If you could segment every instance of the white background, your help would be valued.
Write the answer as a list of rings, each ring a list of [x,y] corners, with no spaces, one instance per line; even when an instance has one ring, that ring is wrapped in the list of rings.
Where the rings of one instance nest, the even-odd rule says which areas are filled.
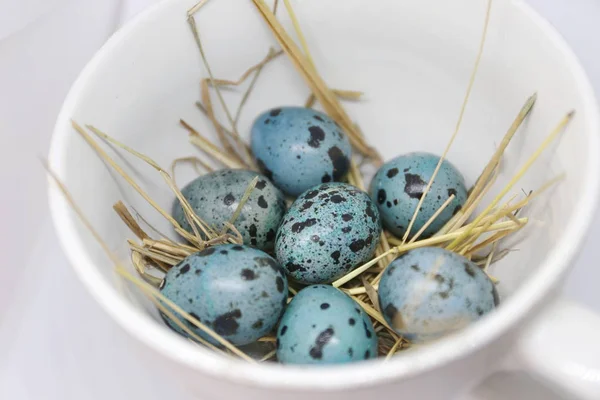
[[[124,334],[99,308],[85,292],[70,269],[58,246],[48,215],[44,172],[37,157],[46,155],[53,124],[61,103],[78,72],[113,31],[142,9],[159,0],[0,0],[0,182],[3,194],[0,198],[0,399],[22,400],[39,399],[61,400],[80,399],[167,399],[188,400],[189,396],[174,384],[153,374],[127,350]],[[528,0],[562,33],[578,55],[592,80],[596,93],[600,91],[600,0]],[[583,252],[565,286],[564,294],[600,311],[599,268],[600,247],[596,244],[600,238],[600,217],[596,222]],[[532,398],[524,387],[518,398]],[[567,342],[575,338],[563,338]]]

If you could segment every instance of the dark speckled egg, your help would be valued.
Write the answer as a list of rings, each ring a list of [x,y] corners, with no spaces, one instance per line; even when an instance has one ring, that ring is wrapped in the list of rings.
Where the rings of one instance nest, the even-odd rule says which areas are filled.
[[[409,251],[395,260],[386,268],[379,285],[379,300],[385,319],[396,332],[414,342],[423,342],[435,339],[463,328],[492,310],[497,306],[499,301],[495,286],[488,277],[479,267],[462,256],[442,248],[426,247]]]
[[[379,170],[372,181],[370,190],[372,199],[377,205],[380,212],[384,227],[400,238],[404,235],[420,199],[430,180],[440,158],[432,154],[419,152],[403,155],[395,158],[383,165]],[[422,238],[428,237],[434,234],[459,211],[466,201],[467,193],[463,176],[450,162],[444,160],[438,173],[422,205],[421,209],[411,230],[412,234],[416,233],[424,225],[452,194],[456,195],[454,199],[423,233]]]
[[[234,224],[243,236],[244,244],[250,245],[266,251],[272,250],[277,230],[286,211],[285,199],[282,192],[278,189],[265,177],[253,171],[225,169],[198,177],[182,189],[182,194],[188,201],[197,215],[210,225],[221,229],[224,223],[230,220],[249,184],[256,176],[260,177],[248,200],[244,205],[241,213]],[[173,217],[186,231],[193,232],[183,212],[180,202],[176,199],[173,206]]]
[[[226,244],[209,248],[189,256],[168,271],[161,287],[162,294],[217,333],[236,345],[244,345],[255,341],[273,329],[285,307],[288,294],[287,280],[283,270],[274,258],[259,250],[241,245]],[[187,326],[200,336],[214,342],[207,334],[186,321]],[[185,332],[163,315],[168,325],[185,336]]]
[[[367,194],[353,186],[343,183],[329,183],[313,187],[299,196],[286,214],[277,234],[275,249],[277,258],[290,277],[304,284],[332,282],[370,259],[376,249],[382,229],[377,209]]]
[[[348,172],[351,153],[351,146],[346,136],[335,122],[325,114],[308,108],[296,107],[284,107],[270,110],[260,115],[255,121],[251,130],[251,148],[259,166],[265,175],[271,179],[281,189],[289,195],[296,196],[319,183],[340,181]]]
[[[377,354],[377,337],[374,331],[371,321],[367,315],[351,298],[339,290],[329,285],[315,285],[304,288],[297,294],[289,305],[281,320],[277,334],[277,355],[279,362],[287,364],[325,364],[344,363],[375,358]]]

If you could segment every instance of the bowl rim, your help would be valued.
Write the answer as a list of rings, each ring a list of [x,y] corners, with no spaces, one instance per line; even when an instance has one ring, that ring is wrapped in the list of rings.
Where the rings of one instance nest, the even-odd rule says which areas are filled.
[[[408,352],[402,357],[395,357],[384,363],[377,360],[323,368],[265,363],[251,364],[241,360],[223,356],[194,345],[156,322],[136,309],[119,294],[98,271],[97,264],[85,249],[76,229],[77,222],[69,206],[49,177],[48,182],[48,194],[51,215],[61,246],[76,274],[96,301],[127,333],[170,360],[204,374],[236,383],[268,388],[304,391],[317,390],[323,391],[348,390],[393,380],[404,379],[435,369],[480,350],[503,335],[525,318],[529,311],[541,305],[545,297],[558,283],[578,251],[593,219],[600,195],[600,115],[595,96],[588,78],[574,53],[553,26],[523,1],[517,0],[510,3],[526,14],[534,25],[543,31],[563,55],[577,82],[578,93],[582,93],[590,142],[587,150],[590,163],[585,180],[589,183],[581,195],[578,206],[564,233],[565,240],[558,243],[536,272],[526,279],[521,288],[511,296],[493,313],[462,331],[460,335],[449,336],[416,352]],[[59,177],[64,177],[66,147],[71,131],[70,119],[81,92],[95,72],[96,68],[119,43],[149,18],[176,1],[162,0],[140,13],[110,37],[81,72],[66,97],[54,127],[49,154],[50,164]]]

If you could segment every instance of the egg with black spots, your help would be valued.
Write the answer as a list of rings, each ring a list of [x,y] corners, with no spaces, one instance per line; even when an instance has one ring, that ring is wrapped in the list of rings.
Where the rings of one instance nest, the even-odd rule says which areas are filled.
[[[288,284],[283,270],[275,259],[260,250],[244,245],[227,244],[211,247],[187,257],[167,272],[160,290],[163,295],[205,325],[235,345],[241,345],[252,343],[272,330],[281,316],[286,304],[288,293]],[[180,320],[199,336],[213,343],[217,343],[213,338],[181,317]],[[171,328],[185,336],[186,332],[163,314],[163,318]]]
[[[412,342],[427,342],[460,330],[495,309],[499,302],[498,295],[494,284],[483,270],[463,256],[442,248],[432,247],[424,247],[407,252],[390,263],[383,274],[378,287],[379,302],[384,318],[395,331]]]
[[[382,229],[377,208],[366,193],[351,185],[344,183],[328,183],[316,186],[301,194],[291,206],[284,218],[276,237],[275,253],[277,258],[290,277],[299,282],[307,284],[332,282],[359,266],[370,260],[379,242]]]
[[[378,170],[371,183],[370,190],[371,196],[379,209],[384,227],[398,237],[403,237],[413,217],[414,213],[439,161],[440,157],[430,153],[414,152],[397,157],[386,163]],[[443,160],[435,179],[423,202],[410,232],[415,235],[447,200],[452,195],[456,196],[449,204],[433,221],[424,231],[420,238],[426,238],[431,236],[441,229],[465,204],[467,197],[467,191],[463,175],[448,160]]]
[[[319,183],[340,181],[347,173],[349,169],[352,149],[348,138],[339,126],[326,114],[309,108],[297,107],[284,107],[269,110],[258,116],[251,129],[251,148],[258,165],[262,172],[272,180],[276,186],[289,195],[296,196]]]
[[[281,320],[277,333],[277,357],[280,362],[286,364],[336,364],[353,362],[375,358],[377,354],[378,340],[371,321],[365,312],[348,296],[341,291],[329,285],[313,285],[300,290],[288,306]]]
[[[220,230],[232,217],[249,185],[255,177],[259,179],[242,209],[234,224],[243,237],[244,243],[266,251],[273,250],[275,236],[286,210],[285,198],[283,194],[270,180],[256,172],[252,171],[235,169],[224,169],[201,176],[195,179],[183,188],[181,192],[197,215],[208,224]],[[172,216],[187,232],[194,233],[183,211],[180,201],[176,199],[173,206]]]

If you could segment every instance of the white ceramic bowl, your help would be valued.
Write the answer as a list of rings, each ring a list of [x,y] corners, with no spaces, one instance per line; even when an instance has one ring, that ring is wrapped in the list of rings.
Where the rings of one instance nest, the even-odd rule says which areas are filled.
[[[188,342],[165,327],[144,297],[117,279],[109,261],[54,187],[50,189],[51,210],[63,247],[82,282],[105,310],[132,336],[132,345],[158,367],[163,367],[204,398],[297,399],[310,395],[314,399],[351,399],[385,395],[437,398],[443,389],[445,399],[464,391],[490,372],[517,342],[518,331],[547,303],[579,248],[598,200],[600,146],[598,109],[587,78],[572,53],[553,28],[521,1],[497,1],[493,9],[486,48],[461,131],[448,157],[472,184],[528,96],[537,91],[538,99],[533,112],[507,151],[497,188],[506,183],[564,114],[573,108],[578,112],[557,146],[549,150],[516,187],[515,191],[535,189],[557,174],[566,173],[567,179],[525,211],[532,221],[518,250],[494,266],[492,272],[499,280],[503,303],[497,311],[462,332],[431,345],[399,355],[388,362],[377,361],[327,368],[284,367],[276,364],[251,365],[238,360],[222,357]],[[441,153],[454,128],[478,46],[486,5],[484,0],[372,0],[306,0],[293,2],[319,69],[331,87],[365,91],[365,101],[347,104],[347,109],[386,159],[415,149]],[[174,158],[197,154],[177,122],[182,117],[206,134],[213,130],[193,104],[199,99],[199,80],[206,75],[186,21],[186,11],[195,0],[168,0],[143,13],[111,38],[81,73],[66,99],[56,125],[50,156],[51,165],[104,238],[123,260],[129,259],[125,239],[132,236],[111,209],[113,202],[124,200],[160,229],[167,230],[167,223],[107,167],[72,129],[69,120],[92,124],[167,167]],[[274,40],[250,0],[212,0],[196,15],[213,72],[219,77],[234,79],[264,56]],[[291,64],[283,57],[267,67],[240,120],[240,131],[247,135],[251,121],[260,111],[275,105],[302,103],[309,92]],[[154,171],[128,156],[117,159],[166,210],[174,198]],[[226,92],[226,99],[233,108],[239,100],[239,93]],[[287,28],[291,26],[282,5],[278,14]],[[180,184],[192,178],[190,170],[178,180]]]

